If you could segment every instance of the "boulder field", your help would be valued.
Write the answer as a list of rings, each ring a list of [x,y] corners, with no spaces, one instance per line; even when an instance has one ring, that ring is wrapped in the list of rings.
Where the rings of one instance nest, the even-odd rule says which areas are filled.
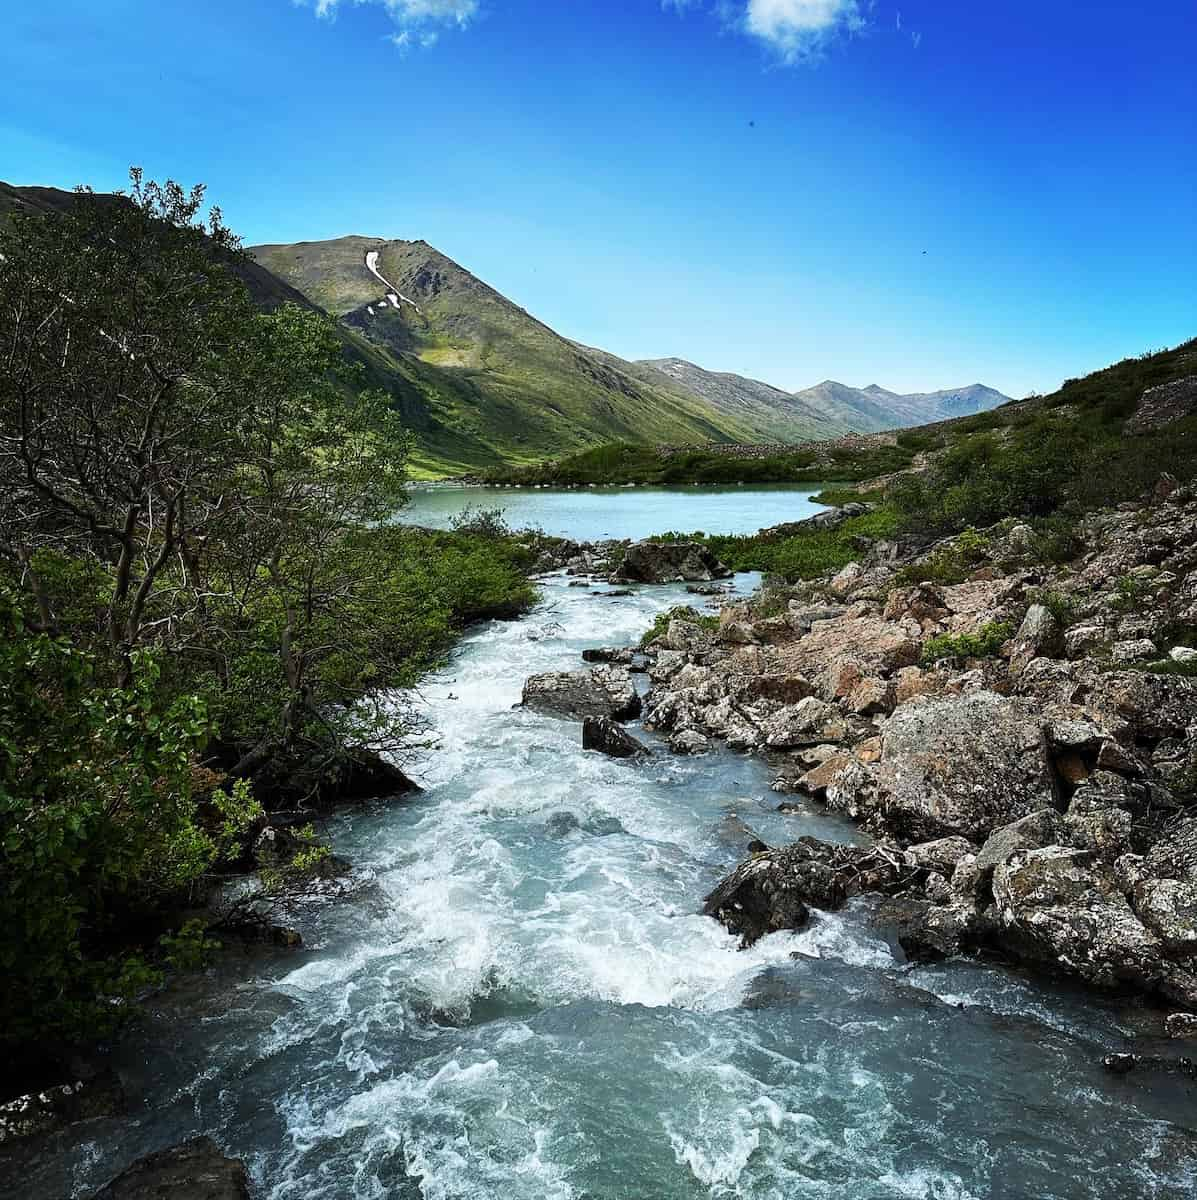
[[[1197,1012],[1197,650],[1197,496],[1165,477],[1143,504],[1092,514],[1079,529],[1080,553],[1055,563],[1031,527],[1011,522],[919,549],[882,541],[836,574],[792,587],[768,587],[750,600],[722,606],[717,630],[676,619],[647,648],[650,684],[642,719],[678,753],[700,753],[714,741],[766,756],[776,769],[775,790],[810,796],[859,823],[874,839],[867,846],[831,846],[807,837],[781,849],[760,846],[708,896],[705,910],[749,944],[771,931],[801,927],[812,908],[835,909],[857,894],[878,895],[876,918],[914,959],[986,952],[1069,976],[1100,989],[1139,993],[1169,1007]],[[1167,1027],[1177,1037],[1197,1024],[1177,1017]]]

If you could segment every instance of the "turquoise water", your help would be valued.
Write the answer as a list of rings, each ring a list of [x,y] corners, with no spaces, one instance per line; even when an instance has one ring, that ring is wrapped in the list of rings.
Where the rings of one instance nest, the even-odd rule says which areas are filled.
[[[402,521],[448,529],[453,518],[469,506],[503,509],[511,527],[537,526],[549,534],[589,541],[620,537],[640,538],[670,530],[727,534],[751,533],[768,526],[803,519],[822,509],[810,499],[823,485],[801,486],[783,484],[734,487],[536,489],[532,488],[468,488],[437,485],[413,488],[410,503],[399,516]]]
[[[632,643],[660,610],[690,597],[677,585],[610,599],[553,576],[532,615],[474,630],[452,663],[421,690],[441,743],[419,768],[426,790],[415,799],[343,814],[328,827],[337,849],[356,864],[351,895],[287,913],[306,939],[300,952],[226,956],[212,972],[152,998],[146,1024],[113,1051],[132,1103],[126,1117],[83,1125],[32,1159],[0,1166],[0,1195],[41,1199],[87,1195],[136,1156],[202,1132],[250,1164],[257,1200],[1131,1200],[1191,1198],[1196,1187],[1193,1090],[1138,1075],[1114,1079],[1098,1063],[1147,1017],[981,964],[909,965],[873,926],[865,901],[742,951],[716,923],[699,915],[702,898],[757,835],[774,844],[805,834],[849,840],[857,831],[814,807],[793,815],[778,813],[764,762],[724,752],[689,759],[658,752],[641,763],[582,752],[579,725],[515,708],[526,674],[579,666],[584,647]]]

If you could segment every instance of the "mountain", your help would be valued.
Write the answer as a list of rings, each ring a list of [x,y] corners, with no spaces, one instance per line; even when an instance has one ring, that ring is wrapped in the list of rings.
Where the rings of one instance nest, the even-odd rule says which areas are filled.
[[[361,368],[365,384],[385,391],[413,434],[413,475],[455,474],[501,464],[540,461],[608,443],[802,442],[921,423],[1000,404],[1006,398],[979,385],[948,393],[901,396],[881,388],[853,389],[829,382],[793,395],[753,379],[710,371],[677,358],[635,362],[568,340],[425,242],[350,236],[332,240],[255,246],[233,264],[258,304],[268,310],[288,302],[321,309],[335,318],[347,356]],[[53,188],[0,185],[0,220],[13,212],[64,213],[74,194]]]
[[[831,438],[859,428],[842,416],[810,404],[805,397],[793,395],[764,382],[730,373],[711,372],[679,357],[641,361],[637,365],[664,377],[705,401],[722,414],[753,426],[758,432],[757,440],[767,442],[791,442]]]
[[[606,353],[569,341],[425,242],[351,236],[328,241],[251,247],[255,262],[337,318],[353,337],[420,390],[441,439],[435,444],[420,436],[425,467],[462,470],[504,461],[531,461],[613,441],[680,443],[755,440],[760,432],[753,424],[723,413],[666,379]]]
[[[680,358],[641,360],[637,365],[659,373],[703,399],[721,413],[754,426],[769,441],[821,440],[850,432],[874,432],[929,423],[984,411],[1007,402],[1011,398],[981,384],[934,392],[903,395],[875,385],[860,389],[829,380],[792,394],[760,381],[730,373],[711,372]]]

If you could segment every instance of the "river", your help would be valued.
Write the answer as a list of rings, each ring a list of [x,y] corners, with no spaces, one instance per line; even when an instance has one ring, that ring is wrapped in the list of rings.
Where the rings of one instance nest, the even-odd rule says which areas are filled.
[[[340,815],[329,828],[337,850],[355,863],[352,895],[295,913],[304,949],[227,956],[203,978],[181,981],[152,1000],[147,1021],[113,1051],[133,1102],[127,1117],[77,1127],[24,1168],[5,1195],[47,1198],[86,1194],[139,1155],[203,1131],[249,1164],[258,1195],[274,1200],[896,1200],[1094,1200],[1192,1197],[1194,1137],[1183,1091],[1143,1076],[1109,1077],[1098,1060],[1136,1029],[1136,1010],[969,962],[914,968],[870,925],[868,902],[815,918],[805,931],[768,937],[746,952],[699,909],[703,895],[742,856],[749,837],[855,839],[854,828],[817,810],[781,815],[763,763],[724,751],[692,760],[659,752],[634,764],[581,751],[578,725],[513,708],[528,673],[579,666],[583,647],[634,642],[656,613],[686,597],[677,586],[610,598],[548,579],[541,606],[522,621],[480,626],[422,695],[442,742],[423,764],[421,796]]]

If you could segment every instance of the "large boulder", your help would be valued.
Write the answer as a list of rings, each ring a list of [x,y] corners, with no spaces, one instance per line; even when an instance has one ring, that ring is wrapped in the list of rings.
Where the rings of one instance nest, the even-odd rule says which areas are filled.
[[[1151,992],[1169,970],[1159,938],[1143,924],[1111,877],[1091,867],[1091,853],[1051,845],[1041,849],[1017,852],[994,870],[993,887],[1000,941],[1006,948],[1025,958],[1051,964],[1096,986],[1110,988],[1128,986]]]
[[[731,573],[706,546],[698,542],[665,542],[639,541],[628,546],[623,560],[610,577],[611,583],[637,582],[651,584],[679,582],[705,582],[728,577]]]
[[[171,1148],[159,1151],[141,1158],[94,1196],[93,1200],[224,1200],[249,1200],[248,1176],[243,1162],[225,1156],[210,1138],[200,1137]]]
[[[628,669],[620,667],[599,667],[588,670],[569,672],[553,672],[532,676],[525,682],[522,701],[525,706],[550,715],[566,718],[606,717],[616,720],[633,719],[641,711],[641,699],[635,688]]]
[[[958,696],[917,698],[897,709],[884,728],[882,758],[876,770],[877,804],[886,825],[895,832],[913,839],[958,835],[976,841],[994,829],[1039,809],[1055,806],[1056,798],[1042,719],[1034,702],[982,690]]]
[[[780,649],[784,668],[809,679],[824,698],[829,700],[846,695],[865,677],[885,677],[902,668],[918,664],[921,650],[921,634],[913,634],[901,625],[873,615],[860,615],[813,621],[808,634]]]

